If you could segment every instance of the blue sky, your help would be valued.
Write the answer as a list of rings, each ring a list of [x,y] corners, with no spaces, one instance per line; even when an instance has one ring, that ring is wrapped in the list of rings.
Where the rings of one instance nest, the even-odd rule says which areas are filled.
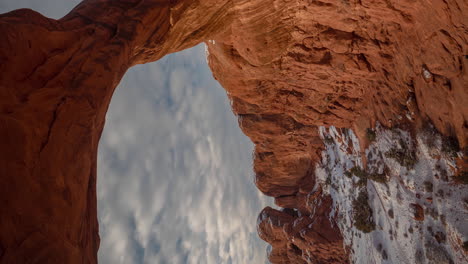
[[[164,57],[159,62],[133,67],[128,72],[115,92],[107,117],[106,126],[101,139],[98,160],[98,211],[100,224],[101,244],[99,254],[99,263],[265,263],[265,245],[256,234],[256,218],[261,209],[272,202],[257,190],[253,182],[252,157],[253,145],[241,132],[224,90],[214,79],[205,61],[204,43],[194,48]],[[23,7],[31,8],[51,17],[59,18],[80,1],[72,0],[0,0],[0,13]]]

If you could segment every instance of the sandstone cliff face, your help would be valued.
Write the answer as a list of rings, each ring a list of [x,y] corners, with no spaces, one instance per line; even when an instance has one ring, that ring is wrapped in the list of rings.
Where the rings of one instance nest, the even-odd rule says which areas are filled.
[[[232,34],[238,29],[232,29],[231,35],[224,35],[209,42],[209,63],[215,77],[228,92],[234,112],[238,114],[240,126],[256,145],[254,166],[257,186],[264,193],[274,197],[277,206],[298,210],[302,217],[287,217],[280,221],[283,229],[287,231],[290,224],[308,215],[314,219],[312,212],[318,208],[308,200],[316,182],[315,170],[323,144],[318,135],[318,126],[330,126],[353,128],[359,138],[362,150],[368,145],[367,129],[375,126],[377,120],[386,127],[403,125],[412,129],[417,128],[428,119],[444,134],[457,138],[461,146],[467,146],[468,96],[466,66],[467,42],[466,25],[462,10],[467,10],[466,2],[458,1],[289,1],[284,12],[280,12],[267,31],[276,32],[287,28],[287,34],[282,37],[282,52],[270,52],[277,44],[260,37],[248,42],[242,34]],[[321,263],[328,263],[310,249],[319,248],[315,242],[297,243],[287,232],[279,233],[282,227],[265,226],[266,217],[261,217],[259,234],[274,247],[269,258],[274,263],[307,263],[310,254]],[[341,232],[331,222],[316,228],[316,232]],[[342,246],[340,251],[334,252],[334,256],[347,255]],[[291,257],[291,247],[303,258]],[[304,228],[301,232],[309,232],[311,228]],[[354,154],[364,157],[364,152]]]
[[[96,159],[98,142],[103,128],[106,113],[113,91],[128,68],[133,65],[156,60],[168,53],[184,49],[202,41],[207,33],[212,33],[221,27],[221,23],[229,22],[228,5],[222,2],[218,3],[183,1],[84,1],[69,14],[60,20],[49,19],[31,10],[17,10],[0,16],[0,175],[2,182],[0,193],[2,203],[0,233],[0,263],[96,263],[99,243],[96,203]]]
[[[258,232],[260,237],[272,246],[272,250],[268,253],[268,257],[271,263],[349,263],[348,256],[344,254],[343,245],[343,239],[334,221],[330,221],[329,217],[332,207],[332,200],[330,196],[322,194],[321,188],[308,197],[308,204],[313,211],[304,214],[290,208],[290,207],[281,211],[268,207],[261,212],[258,219]]]
[[[157,60],[166,54],[190,47],[202,41],[209,40],[209,62],[215,76],[228,92],[241,127],[256,145],[254,169],[258,188],[266,194],[274,197],[277,204],[286,209],[282,211],[266,208],[259,218],[259,235],[274,246],[269,257],[273,263],[303,263],[314,261],[321,263],[344,263],[349,253],[343,246],[343,238],[333,219],[327,216],[331,209],[331,196],[322,190],[314,174],[323,146],[317,126],[353,127],[365,147],[365,131],[378,121],[388,128],[406,118],[411,127],[417,127],[421,120],[427,118],[443,133],[457,138],[461,146],[467,146],[467,127],[468,105],[466,65],[467,43],[465,12],[468,8],[464,1],[328,1],[274,0],[252,1],[188,1],[86,0],[60,20],[49,19],[31,10],[17,10],[0,16],[0,142],[2,217],[0,228],[0,256],[2,263],[95,263],[99,243],[95,191],[97,146],[113,91],[127,69],[133,65]]]
[[[467,144],[467,101],[466,49],[467,41],[462,10],[466,10],[466,5],[460,1],[433,3],[406,1],[395,3],[391,1],[358,1],[353,3],[336,1],[290,1],[286,12],[268,30],[275,33],[278,28],[287,28],[288,34],[282,38],[288,42],[287,48],[279,53],[270,53],[270,49],[276,43],[266,41],[252,41],[246,44],[243,35],[224,36],[209,43],[210,64],[215,76],[227,91],[232,101],[233,110],[239,115],[241,128],[256,144],[256,166],[276,171],[265,173],[256,167],[259,189],[274,196],[287,195],[297,192],[299,184],[291,187],[291,180],[297,183],[306,175],[312,158],[317,157],[309,150],[316,148],[317,126],[326,125],[355,128],[360,138],[364,138],[365,130],[377,121],[388,127],[408,119],[429,118],[443,134],[456,136],[463,147]],[[251,50],[269,55],[269,59],[259,62],[256,55],[251,54]],[[281,183],[281,174],[290,174]],[[296,165],[291,172],[289,160]],[[275,190],[275,185],[292,188],[282,188]]]

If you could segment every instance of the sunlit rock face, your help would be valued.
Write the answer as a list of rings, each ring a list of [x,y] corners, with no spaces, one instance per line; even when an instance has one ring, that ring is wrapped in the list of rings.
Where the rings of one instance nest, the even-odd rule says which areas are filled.
[[[335,126],[341,128],[352,128],[359,139],[354,147],[364,149],[370,144],[365,132],[379,121],[384,127],[403,126],[414,132],[429,120],[444,134],[458,140],[460,146],[467,146],[468,96],[466,66],[466,21],[462,12],[468,6],[461,1],[416,2],[412,1],[287,1],[286,8],[270,13],[277,18],[267,25],[266,32],[282,34],[281,49],[261,32],[254,37],[234,26],[228,35],[223,35],[208,42],[209,64],[216,79],[223,85],[231,99],[233,111],[238,115],[241,128],[256,144],[254,165],[257,186],[264,193],[274,197],[278,206],[293,210],[301,216],[284,216],[279,225],[275,218],[286,213],[275,212],[269,220],[271,209],[266,209],[260,216],[259,234],[272,245],[270,260],[274,263],[327,263],[322,253],[316,253],[316,249],[333,247],[334,243],[303,243],[285,230],[290,230],[291,223],[318,220],[322,216],[312,213],[325,206],[317,201],[327,200],[327,192],[315,195],[323,186],[317,180],[316,169],[321,166],[323,143],[319,136],[318,126]],[[322,226],[337,239],[350,225],[337,226],[331,216],[330,221]],[[354,253],[348,239],[334,255],[343,257]],[[364,151],[350,152],[361,161],[365,169],[367,160]],[[466,171],[466,157],[458,159],[457,174]],[[239,18],[248,29],[255,24],[251,20]],[[315,230],[309,226],[296,229],[301,234]],[[411,210],[421,212],[422,208],[415,204]],[[276,1],[272,8],[281,6],[282,1]],[[415,218],[422,220],[422,214],[415,214]],[[335,212],[349,208],[336,208]],[[362,263],[362,256],[357,263]]]
[[[466,62],[466,35],[460,28],[466,27],[462,12],[466,4],[459,1],[422,3],[409,1],[289,1],[284,9],[276,0],[283,11],[270,12],[278,16],[269,23],[262,22],[266,32],[282,34],[281,49],[276,53],[277,42],[269,40],[260,30],[254,39],[240,29],[233,27],[229,35],[223,35],[209,42],[209,62],[215,77],[227,91],[232,101],[233,111],[239,115],[240,126],[256,145],[255,167],[257,174],[257,186],[265,193],[276,197],[300,192],[303,179],[308,177],[317,157],[317,126],[354,127],[358,136],[362,139],[367,128],[374,126],[376,121],[388,127],[408,119],[429,118],[439,131],[457,138],[461,145],[465,146],[467,142],[466,134],[468,109]],[[239,18],[249,29],[252,25],[249,20]]]
[[[292,0],[219,1],[87,0],[59,21],[50,19],[30,10],[18,10],[0,16],[0,140],[2,219],[0,227],[0,258],[3,263],[95,263],[99,243],[95,194],[97,146],[112,93],[129,66],[156,60],[169,53],[184,49],[208,40],[209,63],[214,75],[228,92],[241,127],[256,145],[254,167],[258,189],[275,198],[276,204],[285,210],[266,208],[259,216],[259,234],[273,246],[269,256],[273,263],[343,263],[360,259],[347,228],[355,219],[343,223],[338,216],[350,208],[337,207],[339,200],[320,178],[325,149],[331,144],[341,144],[338,137],[327,137],[318,126],[352,128],[359,140],[347,149],[362,170],[372,165],[364,150],[371,141],[365,132],[379,121],[383,127],[404,126],[411,132],[417,131],[428,119],[459,148],[468,144],[467,132],[468,106],[466,63],[466,2],[460,1],[311,1]],[[444,245],[444,254],[435,256],[417,245],[412,248],[423,250],[423,263],[429,262],[430,257],[454,261],[467,256],[460,246],[466,239],[466,230],[460,227],[453,237],[457,240]],[[383,225],[377,222],[366,224],[369,219],[378,219],[375,205],[357,203],[361,208],[357,225],[366,232]],[[453,175],[449,179],[461,185],[466,175],[466,154],[454,149]],[[407,198],[413,221],[426,223],[430,218],[422,201]],[[415,164],[397,148],[388,158],[401,161],[404,166]],[[390,161],[388,178],[402,175]],[[384,256],[393,241],[375,247]],[[368,194],[356,194],[357,201],[370,199]]]

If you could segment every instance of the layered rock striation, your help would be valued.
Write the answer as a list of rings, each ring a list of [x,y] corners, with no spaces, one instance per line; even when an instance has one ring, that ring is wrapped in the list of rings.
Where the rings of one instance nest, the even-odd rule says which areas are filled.
[[[457,139],[461,148],[467,145],[468,96],[466,67],[467,27],[463,12],[468,9],[465,1],[338,1],[293,0],[223,1],[85,0],[62,19],[52,20],[26,8],[0,15],[0,158],[1,198],[3,202],[0,230],[0,262],[5,263],[96,263],[99,241],[96,211],[96,158],[98,142],[105,122],[105,116],[113,91],[128,68],[134,65],[154,61],[169,53],[178,51],[208,40],[209,63],[215,77],[227,91],[242,130],[256,144],[254,167],[258,189],[275,198],[276,204],[285,210],[266,208],[259,216],[259,235],[273,246],[269,258],[274,263],[346,263],[349,254],[339,229],[330,213],[332,200],[322,189],[315,176],[316,163],[320,160],[323,145],[317,126],[352,127],[365,147],[367,130],[378,121],[388,128],[403,123],[416,128],[428,118],[441,133]]]

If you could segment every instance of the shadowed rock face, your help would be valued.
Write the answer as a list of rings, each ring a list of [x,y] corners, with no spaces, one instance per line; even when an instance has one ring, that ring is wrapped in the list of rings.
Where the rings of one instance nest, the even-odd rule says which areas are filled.
[[[230,21],[226,3],[201,3],[169,1],[84,1],[66,16],[59,20],[48,19],[30,9],[17,10],[0,16],[0,148],[0,166],[2,211],[0,230],[0,263],[96,263],[99,243],[96,203],[96,159],[98,143],[104,124],[105,116],[113,91],[128,68],[133,65],[156,60],[169,53],[190,47],[205,39],[207,33],[214,34],[226,22]]]
[[[365,131],[377,121],[389,127],[408,117],[412,120],[430,119],[442,133],[456,137],[462,147],[467,145],[468,96],[466,86],[466,22],[462,11],[468,8],[464,1],[289,1],[283,0],[235,1],[178,1],[86,0],[60,20],[48,19],[33,11],[24,9],[0,15],[0,154],[0,196],[3,202],[0,230],[0,259],[2,263],[96,263],[99,243],[95,190],[97,145],[104,125],[105,116],[113,91],[128,68],[134,65],[154,61],[169,53],[179,51],[209,39],[209,63],[215,77],[227,91],[244,133],[256,144],[254,167],[258,189],[274,198],[283,211],[266,208],[259,216],[259,234],[273,247],[269,257],[273,263],[344,263],[348,260],[339,230],[329,217],[331,198],[322,194],[315,181],[314,170],[323,144],[318,135],[317,126],[352,127],[365,146]]]

